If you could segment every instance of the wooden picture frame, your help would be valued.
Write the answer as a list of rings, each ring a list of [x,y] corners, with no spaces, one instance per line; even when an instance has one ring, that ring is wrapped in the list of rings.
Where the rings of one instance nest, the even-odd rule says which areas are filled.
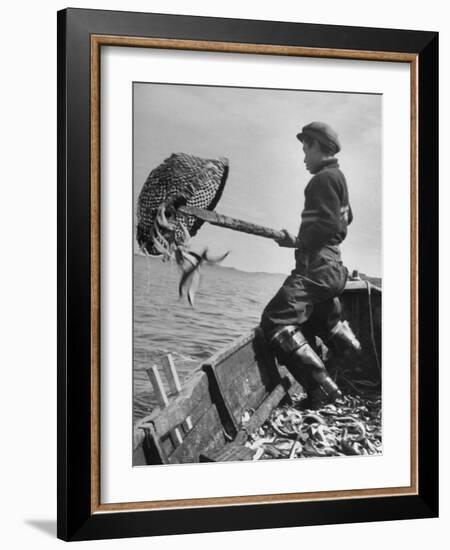
[[[76,540],[188,533],[434,517],[438,515],[438,343],[437,316],[438,208],[438,36],[435,32],[365,28],[78,9],[67,9],[58,13],[58,538]],[[161,501],[125,502],[114,505],[101,503],[100,493],[100,256],[100,52],[103,46],[147,48],[322,58],[385,61],[409,64],[411,73],[411,361],[411,486],[344,491],[275,494]]]

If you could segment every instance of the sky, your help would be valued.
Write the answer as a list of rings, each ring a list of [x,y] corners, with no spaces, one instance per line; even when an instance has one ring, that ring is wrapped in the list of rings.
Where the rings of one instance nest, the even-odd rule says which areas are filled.
[[[285,228],[296,235],[304,202],[304,189],[311,177],[303,162],[302,144],[295,137],[305,124],[318,120],[330,124],[338,133],[343,150],[336,156],[347,180],[354,221],[349,227],[347,238],[341,246],[343,261],[350,271],[355,269],[372,276],[382,277],[381,250],[382,155],[381,146],[382,96],[373,94],[338,93],[319,91],[283,90],[142,83],[133,83],[134,113],[134,205],[149,173],[173,153],[182,152],[206,158],[228,157],[230,168],[228,179],[221,199],[216,207],[217,212],[276,229]],[[206,245],[213,255],[231,251],[222,264],[246,271],[289,273],[294,267],[293,250],[279,247],[274,241],[205,224],[191,242],[192,247],[201,251]]]

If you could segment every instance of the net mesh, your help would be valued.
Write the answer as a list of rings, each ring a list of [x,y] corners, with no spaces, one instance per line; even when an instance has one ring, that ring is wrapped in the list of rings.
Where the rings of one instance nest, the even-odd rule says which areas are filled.
[[[161,255],[161,248],[155,240],[155,234],[154,227],[162,204],[178,205],[183,204],[213,211],[219,200],[228,176],[228,162],[227,158],[213,159],[205,159],[183,153],[174,153],[161,164],[151,171],[138,197],[137,212],[137,232],[136,237],[141,250],[150,255]],[[192,216],[187,216],[176,212],[170,222],[174,224],[172,236],[177,245],[183,244],[189,236],[194,236],[204,222]]]

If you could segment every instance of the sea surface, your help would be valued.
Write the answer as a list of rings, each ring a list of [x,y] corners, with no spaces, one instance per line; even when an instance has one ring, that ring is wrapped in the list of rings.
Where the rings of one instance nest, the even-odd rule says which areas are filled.
[[[135,254],[134,259],[134,315],[133,362],[134,422],[151,412],[156,403],[146,370],[153,365],[159,365],[163,356],[170,353],[174,359],[181,384],[185,383],[200,366],[203,361],[215,352],[258,325],[263,308],[279,288],[286,276],[282,274],[250,273],[216,265],[203,265],[200,286],[195,296],[195,307],[190,306],[186,298],[179,298],[178,287],[181,274],[175,262],[164,262],[158,258],[151,258]]]

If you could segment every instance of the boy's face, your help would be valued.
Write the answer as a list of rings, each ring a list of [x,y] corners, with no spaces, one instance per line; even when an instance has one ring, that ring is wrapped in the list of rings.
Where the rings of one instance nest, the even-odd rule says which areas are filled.
[[[317,141],[313,141],[311,145],[308,145],[305,141],[303,144],[304,162],[308,171],[312,174],[317,172],[324,158],[324,154],[321,150]]]

